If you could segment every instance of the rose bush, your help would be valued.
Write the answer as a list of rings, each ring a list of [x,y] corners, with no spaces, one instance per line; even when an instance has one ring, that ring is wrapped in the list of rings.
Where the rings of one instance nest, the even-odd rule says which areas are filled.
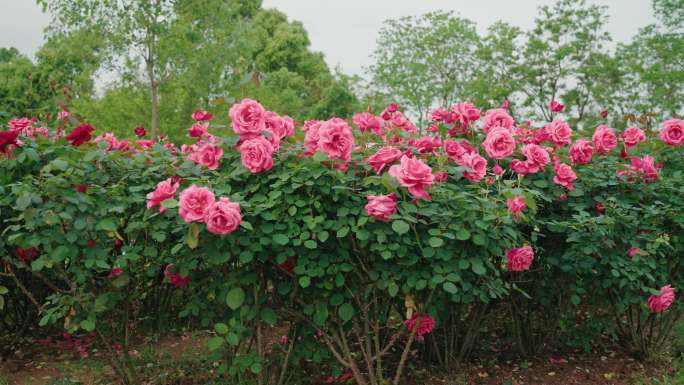
[[[40,325],[55,325],[70,332],[93,333],[109,351],[113,366],[126,384],[138,381],[128,353],[131,334],[152,323],[158,327],[179,319],[216,332],[208,344],[221,374],[253,378],[260,384],[288,384],[293,370],[311,371],[312,364],[331,373],[331,378],[353,379],[360,384],[399,383],[416,348],[423,359],[446,366],[465,361],[475,350],[482,329],[505,313],[507,335],[523,354],[534,354],[585,327],[581,314],[588,311],[615,323],[606,331],[638,353],[651,355],[662,342],[681,313],[679,290],[684,286],[680,257],[684,247],[684,219],[680,214],[684,188],[680,119],[667,120],[661,133],[630,128],[621,133],[604,125],[591,132],[573,130],[560,118],[536,130],[517,123],[504,108],[482,112],[468,102],[432,112],[434,123],[428,133],[421,133],[393,103],[378,116],[368,112],[354,116],[353,124],[341,118],[305,122],[299,131],[292,120],[267,110],[255,100],[245,100],[230,108],[231,132],[211,127],[211,113],[195,112],[187,143],[180,146],[162,139],[125,142],[105,133],[93,139],[93,128],[84,123],[70,130],[44,129],[40,121],[16,122],[1,136],[0,214],[2,221],[3,274],[14,283],[0,288],[13,302],[26,298],[35,305]],[[276,324],[284,332],[275,348],[267,336]],[[23,282],[41,281],[40,296]]]

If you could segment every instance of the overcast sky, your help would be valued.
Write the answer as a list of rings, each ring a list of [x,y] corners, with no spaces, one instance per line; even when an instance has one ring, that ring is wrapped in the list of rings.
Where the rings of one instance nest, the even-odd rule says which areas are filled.
[[[463,17],[473,20],[481,32],[497,20],[502,20],[526,30],[532,28],[538,5],[553,4],[553,0],[343,0],[263,0],[264,7],[276,8],[287,14],[289,18],[302,21],[309,34],[313,49],[324,53],[327,61],[331,67],[340,66],[347,74],[363,74],[363,68],[370,64],[369,56],[373,51],[377,34],[383,20],[403,16],[414,15],[437,10],[451,10]],[[42,32],[50,20],[32,0],[0,0],[0,47],[12,46],[29,55],[33,55],[42,42]],[[642,27],[655,21],[649,0],[588,0],[593,3],[607,6],[610,19],[606,27],[616,41],[627,41]]]

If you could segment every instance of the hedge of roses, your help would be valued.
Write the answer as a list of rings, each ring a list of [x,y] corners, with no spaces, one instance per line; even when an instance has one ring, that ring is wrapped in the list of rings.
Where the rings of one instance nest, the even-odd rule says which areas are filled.
[[[3,279],[0,304],[16,308],[33,305],[41,326],[55,325],[72,334],[85,333],[106,347],[113,366],[125,384],[138,382],[128,351],[131,336],[148,325],[159,327],[179,320],[215,330],[209,345],[221,373],[263,384],[301,383],[300,371],[311,373],[310,382],[400,383],[406,363],[449,366],[467,360],[484,338],[480,332],[490,320],[504,320],[508,337],[523,355],[558,347],[571,336],[587,337],[577,344],[593,343],[589,330],[603,319],[606,332],[635,354],[650,355],[662,346],[681,311],[679,290],[684,286],[680,257],[684,247],[684,218],[682,214],[684,120],[668,119],[657,132],[630,126],[620,132],[603,124],[590,131],[578,131],[559,118],[539,128],[515,120],[504,107],[483,112],[467,101],[431,113],[431,125],[422,134],[394,103],[379,114],[357,113],[350,122],[341,118],[297,123],[246,99],[230,108],[231,130],[211,128],[212,115],[198,110],[188,131],[191,144],[176,145],[162,138],[146,139],[144,128],[136,128],[137,141],[121,140],[83,123],[73,128],[25,118],[12,120],[0,137],[0,217],[2,221]],[[284,331],[273,345],[273,330]]]

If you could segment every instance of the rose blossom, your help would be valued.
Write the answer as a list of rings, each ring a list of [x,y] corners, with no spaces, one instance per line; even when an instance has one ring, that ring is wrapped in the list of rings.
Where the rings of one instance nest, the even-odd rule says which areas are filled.
[[[196,121],[200,122],[203,121],[211,120],[214,116],[212,114],[206,111],[202,110],[198,110],[192,114],[192,118]]]
[[[214,203],[214,194],[208,189],[204,187],[199,187],[193,184],[181,192],[179,202],[179,214],[183,219],[187,223],[199,221],[204,221],[205,219],[208,208]]]
[[[443,143],[443,147],[444,151],[449,157],[449,158],[458,163],[464,154],[475,151],[468,143],[467,146],[464,142],[460,142],[450,139],[446,139]]]
[[[516,145],[515,141],[509,129],[505,127],[492,127],[488,132],[485,140],[482,144],[489,157],[496,159],[502,159],[512,155]]]
[[[604,110],[600,112],[600,114],[603,118],[607,118],[609,113],[607,110]]]
[[[468,128],[472,122],[474,122],[480,119],[480,110],[475,107],[475,105],[470,102],[460,102],[452,105],[451,109],[455,114],[456,119],[460,124],[462,128]]]
[[[434,183],[434,176],[431,168],[420,160],[415,158],[410,158],[405,155],[401,157],[400,165],[392,165],[389,170],[389,175],[397,179],[400,185],[407,188],[411,195],[419,199],[431,200],[430,196],[424,189],[430,186]]]
[[[355,143],[353,132],[345,120],[338,118],[333,118],[321,124],[318,132],[319,138],[318,145],[318,149],[326,153],[331,160],[339,159],[347,162],[351,160],[351,153]]]
[[[107,277],[110,280],[115,278],[123,274],[124,270],[120,267],[114,267],[110,272]]]
[[[383,135],[383,119],[368,112],[364,112],[355,114],[352,119],[353,123],[357,125],[362,133],[371,130],[374,134],[379,135]]]
[[[262,137],[258,137],[246,141],[240,146],[241,160],[243,165],[252,173],[257,173],[270,170],[273,166],[273,160],[272,156],[273,152],[273,147],[269,141]]]
[[[617,146],[617,140],[614,129],[609,127],[605,125],[599,125],[596,129],[592,137],[593,144],[595,149],[597,153],[604,155],[611,151],[611,150]]]
[[[180,288],[188,285],[190,278],[181,276],[179,272],[173,273],[172,271],[174,264],[168,264],[164,271],[164,275],[170,283],[176,288]]]
[[[572,131],[569,125],[565,121],[561,120],[554,120],[543,127],[544,132],[546,135],[546,139],[552,141],[558,148],[571,143],[571,139]]]
[[[461,166],[468,167],[473,171],[463,171],[464,178],[472,182],[479,182],[486,174],[487,160],[475,152],[469,152],[464,154],[457,163]]]
[[[180,185],[180,179],[172,177],[158,183],[154,191],[147,194],[147,208],[149,209],[158,205],[160,206],[159,209],[160,212],[164,212],[167,208],[162,205],[162,202],[168,199],[174,198],[176,192]]]
[[[417,129],[413,123],[407,118],[406,118],[404,114],[400,112],[396,112],[392,118],[392,125],[401,129],[406,132],[412,133],[417,131]]]
[[[484,119],[484,124],[483,129],[486,134],[489,130],[495,127],[502,127],[508,129],[512,129],[515,123],[514,119],[509,115],[505,109],[500,108],[496,109],[491,109],[486,112]]]
[[[628,253],[629,257],[633,257],[641,253],[643,251],[637,247],[632,246],[628,251]]]
[[[493,172],[497,177],[502,175],[504,172],[503,168],[497,163],[498,164],[495,164],[492,170]]]
[[[631,157],[631,169],[638,174],[644,179],[644,182],[650,183],[656,181],[658,178],[658,169],[655,164],[655,160],[651,155],[646,155],[642,158],[636,157]]]
[[[188,135],[191,137],[200,137],[204,136],[208,134],[208,129],[209,123],[195,123],[189,128],[188,129]]]
[[[205,220],[208,231],[214,234],[221,235],[233,232],[241,224],[241,213],[239,204],[232,202],[227,198],[222,197],[207,208]]]
[[[435,319],[426,314],[421,314],[415,313],[412,318],[405,320],[404,323],[410,333],[413,333],[415,327],[418,323],[418,327],[415,333],[416,337],[419,341],[423,339],[425,335],[432,332],[435,326]]]
[[[79,146],[91,140],[92,137],[91,134],[94,130],[92,126],[86,123],[85,123],[76,127],[66,138],[73,146]]]
[[[146,135],[146,131],[145,128],[141,126],[142,127],[136,127],[134,130],[135,135],[139,137],[142,137]]]
[[[508,261],[507,266],[509,271],[516,272],[524,271],[529,269],[532,263],[534,258],[534,254],[533,250],[531,246],[525,246],[520,248],[514,248],[507,251],[506,256]]]
[[[380,174],[385,167],[394,162],[398,160],[402,157],[402,151],[394,147],[382,147],[374,154],[367,159],[368,164],[372,167],[376,174]]]
[[[251,99],[243,99],[241,102],[233,105],[230,110],[231,125],[235,133],[241,136],[245,135],[252,136],[261,134],[265,127],[265,116],[266,112],[262,105],[256,101]]]
[[[540,146],[536,144],[526,144],[522,150],[528,161],[535,164],[541,169],[550,162],[550,158],[549,154],[545,149]]]
[[[667,144],[673,146],[678,146],[684,143],[684,121],[676,118],[672,118],[664,122],[662,128],[660,132],[660,136],[661,140]]]
[[[593,148],[591,142],[584,139],[579,139],[569,148],[569,158],[573,164],[586,164],[591,162],[593,154]]]
[[[554,167],[555,174],[553,179],[554,183],[555,183],[564,187],[571,191],[572,191],[574,187],[573,182],[577,177],[572,169],[569,165],[562,163],[556,163]]]
[[[522,161],[518,159],[513,159],[509,165],[510,169],[520,175],[531,174],[539,172],[540,170],[538,165],[530,160]]]
[[[385,222],[389,221],[391,215],[395,214],[396,212],[397,199],[396,194],[392,193],[391,194],[374,196],[372,195],[367,196],[367,204],[365,207],[368,215],[377,219]]]
[[[521,196],[515,196],[517,197],[507,199],[507,207],[509,212],[513,215],[517,217],[521,214],[522,210],[526,208],[527,207],[525,203],[524,198]]]
[[[649,309],[653,312],[662,312],[668,309],[673,304],[675,297],[675,292],[673,288],[669,284],[660,288],[660,293],[657,295],[652,295],[648,298],[647,303]]]
[[[207,142],[200,145],[195,151],[191,152],[187,158],[197,164],[206,166],[210,170],[216,170],[219,166],[220,161],[223,155],[223,149],[219,146],[215,146]]]
[[[7,154],[12,146],[17,145],[17,138],[19,133],[15,131],[4,131],[0,133],[0,153]]]
[[[421,153],[429,153],[442,146],[440,138],[438,137],[423,136],[415,141],[411,144]]]
[[[554,112],[561,112],[564,110],[565,106],[561,103],[555,100],[552,100],[549,105],[550,110]]]
[[[8,127],[10,131],[14,131],[18,132],[23,135],[25,135],[25,132],[31,127],[33,122],[29,119],[25,117],[20,118],[16,118],[12,119],[7,123],[7,127]]]
[[[646,140],[646,136],[643,130],[637,127],[630,127],[625,130],[621,133],[620,138],[623,142],[627,148],[633,147],[637,144]]]

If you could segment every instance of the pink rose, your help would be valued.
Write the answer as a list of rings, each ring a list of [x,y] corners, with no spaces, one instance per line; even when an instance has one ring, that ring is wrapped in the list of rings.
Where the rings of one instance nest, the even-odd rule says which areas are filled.
[[[414,147],[421,153],[428,153],[432,152],[438,148],[440,148],[442,144],[440,138],[438,137],[423,136],[412,143]]]
[[[364,112],[355,114],[352,119],[353,123],[357,125],[362,133],[371,130],[374,134],[379,135],[383,135],[383,119],[368,112]]]
[[[507,199],[507,207],[509,212],[513,215],[517,217],[521,214],[522,210],[526,208],[527,207],[525,203],[524,198],[521,196],[515,196],[517,197]]]
[[[396,112],[392,118],[392,125],[396,127],[401,129],[406,132],[417,132],[417,129],[413,123],[400,112]]]
[[[169,178],[165,180],[158,183],[154,191],[147,194],[147,208],[149,209],[158,205],[159,205],[159,211],[163,213],[166,209],[161,203],[164,201],[175,197],[175,194],[180,185],[180,182],[178,178]]]
[[[9,131],[18,132],[22,135],[25,135],[26,131],[32,126],[32,121],[26,117],[16,118],[10,120],[7,124]]]
[[[561,112],[563,111],[565,106],[561,103],[555,100],[552,100],[549,105],[550,110],[554,112]]]
[[[475,152],[468,152],[461,157],[459,162],[456,163],[462,166],[470,168],[473,171],[463,171],[464,178],[472,182],[479,182],[486,174],[487,160]]]
[[[536,144],[526,144],[523,148],[522,152],[526,157],[528,161],[535,164],[541,169],[550,162],[550,158],[549,154],[545,149],[540,146]]]
[[[637,247],[632,246],[628,251],[628,253],[629,257],[633,257],[641,253],[643,251]]]
[[[253,139],[248,140],[242,143],[240,147],[241,159],[243,165],[252,173],[257,173],[270,170],[273,166],[273,148],[270,142],[261,136],[260,136]]]
[[[511,130],[514,126],[515,122],[513,118],[510,116],[506,110],[502,108],[496,109],[491,109],[486,112],[484,119],[484,124],[483,129],[485,133],[488,133],[491,128],[497,127],[501,127]]]
[[[141,148],[146,149],[151,149],[156,143],[156,141],[154,140],[137,140],[135,143],[139,145]]]
[[[662,128],[660,132],[660,136],[661,140],[667,144],[673,146],[678,146],[684,143],[684,121],[676,118],[672,118],[664,122]]]
[[[646,140],[646,136],[643,130],[637,127],[630,127],[623,131],[620,136],[621,139],[627,148],[631,148],[637,144]]]
[[[658,169],[655,164],[655,160],[651,155],[646,155],[642,158],[636,157],[631,157],[631,169],[638,175],[643,178],[644,182],[649,183],[653,182],[657,180],[659,175]]]
[[[579,139],[569,148],[569,158],[573,164],[586,164],[591,162],[593,154],[593,148],[591,142],[584,139]]]
[[[262,105],[256,101],[251,99],[243,99],[241,102],[233,105],[230,110],[231,125],[235,133],[241,136],[244,135],[260,135],[265,127],[265,116],[266,112]]]
[[[199,187],[193,184],[181,192],[179,202],[179,214],[186,223],[195,222],[201,222],[205,220],[206,214],[208,209],[214,202],[215,198],[213,193],[208,189],[204,187]]]
[[[208,134],[208,129],[209,123],[196,123],[191,126],[188,130],[188,135],[191,137],[200,137],[204,136]]]
[[[306,132],[304,142],[307,150],[305,154],[309,155],[313,155],[318,151],[319,137],[319,131],[323,121],[313,120],[309,120],[304,123],[302,130]]]
[[[365,207],[368,215],[382,221],[388,222],[391,215],[395,214],[396,212],[397,199],[396,194],[392,193],[387,195],[377,195],[379,196],[369,195],[367,198],[367,204]]]
[[[423,339],[425,335],[432,332],[435,326],[435,319],[426,314],[415,313],[412,318],[404,321],[404,323],[407,328],[409,333],[413,333],[415,327],[418,325],[418,327],[415,333],[416,337],[419,341]]]
[[[554,167],[555,174],[553,179],[554,183],[555,183],[564,187],[571,191],[572,191],[574,187],[573,182],[577,178],[575,173],[569,165],[562,163],[557,163]]]
[[[500,108],[507,109],[510,107],[510,104],[508,100],[506,99],[504,99],[502,103]]]
[[[493,172],[497,177],[502,175],[504,172],[503,168],[498,164],[495,164],[492,170]]]
[[[353,132],[345,120],[338,118],[332,118],[321,125],[318,132],[319,138],[318,145],[318,149],[326,153],[331,160],[339,159],[347,162],[351,160],[351,156],[352,150],[355,144]]]
[[[390,164],[398,160],[402,157],[402,151],[396,148],[392,147],[382,147],[374,154],[368,158],[367,163],[372,167],[376,174],[380,174],[385,167]]]
[[[288,117],[280,117],[277,113],[268,111],[265,116],[265,128],[270,134],[272,138],[270,141],[273,146],[275,152],[278,150],[281,140],[287,136],[294,132],[294,121]]]
[[[504,127],[491,127],[488,132],[485,140],[482,144],[489,157],[496,159],[502,159],[512,155],[516,145],[515,140],[508,128]]]
[[[443,147],[444,151],[449,157],[449,158],[458,163],[464,154],[475,151],[470,144],[464,141],[460,142],[454,140],[446,139],[443,143]]]
[[[594,148],[597,153],[604,155],[611,151],[611,150],[617,146],[617,140],[616,135],[614,129],[609,127],[605,125],[599,125],[596,129],[592,137],[592,140],[594,144]]]
[[[536,173],[540,171],[539,167],[536,163],[529,160],[523,161],[515,159],[511,161],[509,166],[513,171],[520,175],[531,174]]]
[[[219,146],[215,146],[210,143],[204,143],[198,147],[195,151],[191,152],[187,158],[197,164],[206,166],[210,170],[216,170],[219,166],[220,161],[223,155],[223,149]]]
[[[240,205],[231,201],[227,198],[221,197],[218,201],[214,202],[206,211],[205,221],[208,231],[214,234],[221,235],[233,232],[241,224],[241,216]]]
[[[507,266],[509,271],[516,272],[524,271],[529,269],[532,263],[534,258],[534,254],[533,250],[531,246],[525,246],[520,248],[514,248],[507,251],[506,255],[508,263]]]
[[[673,304],[675,297],[675,292],[673,288],[669,284],[660,288],[660,293],[657,295],[651,295],[648,299],[647,303],[649,308],[652,312],[662,312],[668,309]]]
[[[455,114],[455,118],[460,124],[462,128],[468,128],[470,124],[480,119],[480,110],[475,107],[475,105],[469,102],[460,102],[462,103],[457,103],[452,106],[451,109]]]
[[[139,137],[143,137],[146,135],[146,131],[144,127],[140,126],[141,127],[137,127],[134,129],[134,133]]]
[[[192,114],[192,118],[196,121],[198,121],[198,122],[211,120],[214,116],[212,114],[206,111],[202,110],[198,110]]]
[[[430,111],[430,122],[443,122],[447,124],[453,123],[455,116],[455,114],[448,110],[444,108],[438,108]]]
[[[559,120],[554,120],[551,122],[544,126],[543,129],[546,135],[546,139],[552,141],[558,148],[571,143],[571,139],[572,131],[569,125],[565,121]]]
[[[401,159],[400,164],[391,166],[389,170],[389,175],[397,179],[400,185],[407,188],[411,195],[418,199],[422,199],[431,200],[430,195],[424,190],[433,184],[434,180],[434,176],[431,168],[420,160],[415,158],[410,158],[404,155]]]

